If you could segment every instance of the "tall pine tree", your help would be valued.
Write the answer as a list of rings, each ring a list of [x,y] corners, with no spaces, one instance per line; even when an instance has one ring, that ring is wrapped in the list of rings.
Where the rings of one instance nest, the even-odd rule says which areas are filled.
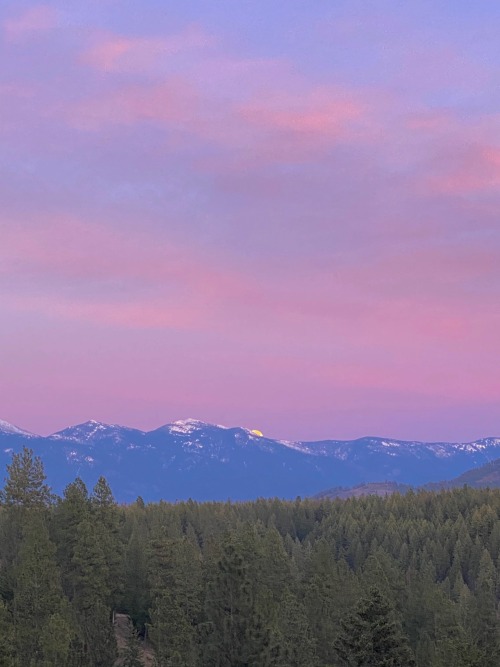
[[[341,623],[341,631],[335,642],[335,648],[340,664],[344,667],[411,667],[415,666],[415,660],[400,624],[396,619],[394,610],[388,601],[376,587],[371,587],[367,596],[362,598],[351,613]]]

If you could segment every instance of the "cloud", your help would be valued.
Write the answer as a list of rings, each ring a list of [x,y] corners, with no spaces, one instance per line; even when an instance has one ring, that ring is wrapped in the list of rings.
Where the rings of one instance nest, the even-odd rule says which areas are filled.
[[[201,152],[207,147],[233,152],[232,160],[238,160],[238,153],[244,153],[244,159],[256,163],[263,161],[277,162],[309,159],[341,141],[371,140],[374,129],[371,106],[365,96],[354,90],[341,86],[313,84],[295,70],[292,63],[285,58],[268,58],[244,57],[224,52],[221,44],[199,26],[190,25],[177,34],[157,37],[134,37],[115,34],[91,36],[92,45],[82,51],[79,59],[81,63],[114,76],[109,79],[109,91],[87,95],[65,110],[66,118],[75,128],[96,131],[106,131],[112,127],[141,125],[145,122],[152,123],[169,134],[169,143],[174,142],[176,149],[189,148],[197,142]]]
[[[94,35],[92,39],[94,44],[83,52],[81,56],[81,62],[101,71],[120,73],[153,72],[162,66],[161,61],[173,55],[202,51],[214,45],[216,39],[204,31],[199,25],[189,25],[177,34],[170,35],[165,37],[133,37],[114,34],[102,35]]]
[[[40,311],[63,317],[141,328],[182,327],[203,321],[207,324],[226,303],[235,301],[249,288],[242,276],[227,266],[220,268],[215,258],[211,258],[194,246],[180,247],[138,231],[130,233],[69,218],[62,218],[45,223],[23,227],[9,225],[2,232],[2,245],[0,249],[0,285],[11,308]]]
[[[164,298],[148,299],[137,299],[131,298],[121,303],[114,299],[100,299],[70,298],[59,295],[43,295],[33,296],[23,294],[14,296],[8,296],[2,299],[4,306],[16,312],[34,313],[44,317],[54,317],[61,320],[85,323],[99,326],[138,329],[165,329],[182,330],[198,328],[204,319],[202,311],[191,304],[173,303]]]
[[[347,123],[361,117],[362,109],[361,103],[357,102],[345,91],[332,91],[322,88],[309,90],[307,95],[291,92],[279,93],[263,96],[260,100],[241,107],[240,111],[241,115],[247,122],[265,130],[275,130],[290,134],[300,134],[328,136],[335,138],[339,136]]]
[[[193,117],[194,113],[199,107],[199,98],[196,90],[191,87],[189,83],[180,79],[173,79],[154,85],[132,85],[122,86],[118,90],[95,97],[91,97],[70,108],[68,112],[68,120],[75,128],[98,131],[104,128],[123,125],[130,126],[147,122],[151,122],[166,126],[185,126]]]
[[[220,156],[210,153],[208,169],[217,171],[217,163],[225,164],[230,171],[280,162],[299,162],[312,159],[341,143],[372,143],[376,134],[371,108],[350,91],[303,86],[303,91],[293,94],[292,87],[271,89],[257,98],[246,99],[247,91],[238,92],[233,100],[220,96],[219,91],[206,91],[199,83],[198,76],[166,77],[160,82],[119,85],[111,92],[88,97],[69,107],[65,112],[67,121],[75,128],[98,132],[125,126],[133,130],[147,122],[164,131],[165,142],[179,151],[198,146],[200,157],[195,159],[202,170],[206,154],[203,147],[213,147],[223,152]]]
[[[30,8],[18,15],[4,20],[3,27],[5,34],[10,41],[20,41],[35,34],[49,31],[56,27],[58,22],[58,13],[54,8],[48,5],[38,5]]]
[[[485,193],[498,194],[500,186],[500,148],[489,145],[478,145],[458,150],[442,165],[436,165],[438,174],[430,178],[430,187],[440,194],[460,196],[475,195]]]

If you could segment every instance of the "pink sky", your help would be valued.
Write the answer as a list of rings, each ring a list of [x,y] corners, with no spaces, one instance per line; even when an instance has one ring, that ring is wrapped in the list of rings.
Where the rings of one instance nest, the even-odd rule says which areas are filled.
[[[43,434],[90,418],[148,429],[184,417],[255,428],[279,438],[353,438],[369,434],[414,439],[462,440],[500,434],[500,215],[500,95],[498,86],[500,9],[496,3],[381,2],[374,10],[357,1],[308,5],[297,0],[250,3],[159,2],[91,0],[87,3],[6,1],[0,13],[0,418]]]

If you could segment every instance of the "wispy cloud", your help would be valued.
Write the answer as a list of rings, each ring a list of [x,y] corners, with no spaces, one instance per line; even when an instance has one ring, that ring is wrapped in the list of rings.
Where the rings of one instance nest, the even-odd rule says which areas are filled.
[[[13,41],[21,41],[33,35],[49,31],[56,27],[58,22],[58,14],[56,10],[49,5],[35,5],[18,14],[5,19],[3,23],[3,30],[8,40]]]
[[[142,328],[158,327],[173,328],[207,324],[228,302],[240,299],[249,286],[236,270],[220,269],[215,258],[206,257],[196,246],[181,247],[137,231],[131,234],[71,218],[62,218],[23,229],[7,227],[2,234],[0,286],[11,307],[17,303],[22,311],[41,311],[63,317]]]
[[[209,47],[213,46],[216,40],[199,26],[195,25],[189,25],[179,33],[167,36],[157,37],[133,37],[114,34],[98,34],[91,36],[92,45],[83,52],[81,56],[82,62],[104,72],[131,73],[154,73],[161,70],[162,60],[170,56],[185,53],[202,52]]]

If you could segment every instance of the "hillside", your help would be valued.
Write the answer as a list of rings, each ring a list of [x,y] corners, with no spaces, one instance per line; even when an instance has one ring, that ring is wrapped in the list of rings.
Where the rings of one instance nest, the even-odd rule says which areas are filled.
[[[432,482],[415,487],[394,482],[375,482],[362,484],[347,488],[339,487],[334,487],[318,493],[314,497],[320,499],[333,499],[338,498],[343,499],[370,495],[383,496],[395,493],[405,493],[412,488],[429,491],[437,491],[468,486],[474,488],[500,488],[500,458],[484,465],[467,471],[451,480],[438,482]]]
[[[378,496],[386,496],[395,493],[406,493],[411,487],[409,485],[399,484],[395,482],[373,482],[357,485],[349,488],[335,487],[319,493],[314,496],[314,498],[321,499],[345,499],[353,497],[359,497],[371,495]]]
[[[465,485],[475,488],[500,488],[500,457],[482,466],[467,471],[455,478],[447,482],[443,482],[436,484],[431,483],[426,485],[425,489],[430,489],[459,488]]]

